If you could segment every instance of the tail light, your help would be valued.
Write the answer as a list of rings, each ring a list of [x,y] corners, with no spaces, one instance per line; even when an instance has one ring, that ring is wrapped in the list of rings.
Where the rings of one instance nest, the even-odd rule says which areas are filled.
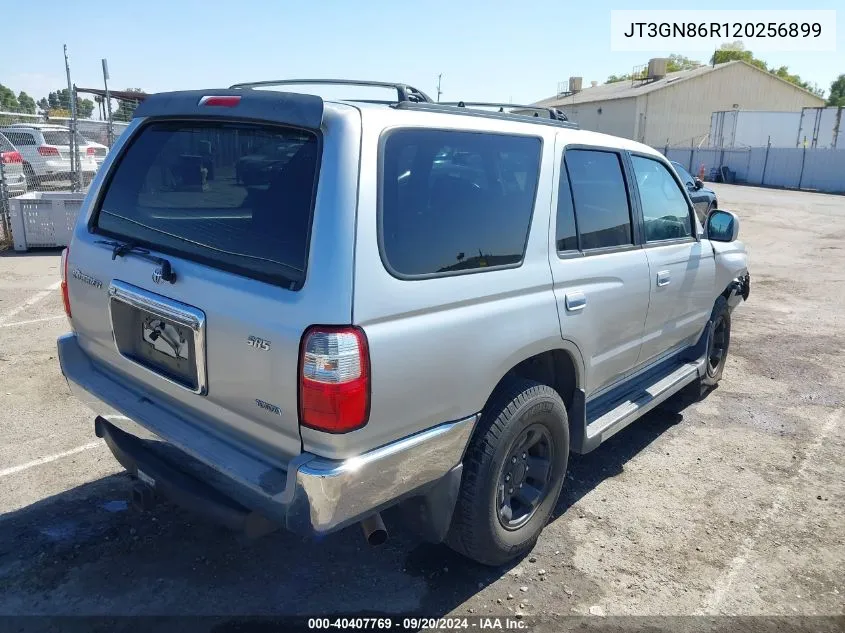
[[[71,311],[67,281],[68,279],[68,269],[69,247],[62,250],[61,259],[61,282],[60,286],[64,308],[67,317],[71,320]]]
[[[199,102],[200,106],[234,107],[238,105],[242,97],[238,95],[228,95],[218,96],[208,95],[202,97]]]
[[[88,148],[87,146],[86,152],[87,156],[95,156],[96,152],[95,148],[90,146]]]
[[[36,149],[40,155],[44,157],[56,157],[60,156],[58,148],[51,146],[40,146]]]
[[[300,351],[300,422],[303,426],[331,433],[345,433],[362,427],[368,423],[370,400],[370,370],[368,346],[364,331],[355,327],[331,327],[315,326],[308,329],[303,336]]]
[[[4,152],[0,153],[0,160],[3,164],[24,163],[21,154],[17,151],[11,151],[9,152]]]

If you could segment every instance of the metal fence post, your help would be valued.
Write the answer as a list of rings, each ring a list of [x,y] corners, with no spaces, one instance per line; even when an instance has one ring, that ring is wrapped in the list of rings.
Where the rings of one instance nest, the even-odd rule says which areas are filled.
[[[2,161],[0,161],[0,244],[11,243],[10,211],[8,190],[7,188],[4,169]]]
[[[805,141],[802,153],[802,157],[801,168],[799,177],[798,190],[802,189],[803,178],[806,158],[807,150],[806,139]]]
[[[765,178],[768,159],[771,146],[771,137],[769,134],[768,138],[764,160],[763,170],[761,177],[761,186],[765,186]]]

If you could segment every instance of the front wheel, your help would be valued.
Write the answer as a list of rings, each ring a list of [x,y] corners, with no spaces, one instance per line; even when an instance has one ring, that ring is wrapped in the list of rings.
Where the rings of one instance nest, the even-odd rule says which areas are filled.
[[[706,387],[715,386],[721,379],[726,362],[730,343],[731,323],[731,316],[727,300],[721,296],[716,302],[711,317],[711,326],[707,341],[705,374],[701,383]]]
[[[555,505],[563,485],[569,455],[569,430],[565,406],[557,392],[550,387],[530,380],[517,378],[504,385],[486,406],[466,453],[461,486],[447,541],[453,549],[482,564],[497,566],[523,555],[533,548]]]

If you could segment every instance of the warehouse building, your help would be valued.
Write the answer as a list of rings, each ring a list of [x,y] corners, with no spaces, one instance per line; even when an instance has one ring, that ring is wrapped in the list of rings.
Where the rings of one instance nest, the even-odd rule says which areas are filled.
[[[591,86],[583,89],[581,78],[575,76],[569,80],[569,90],[536,103],[541,106],[558,108],[584,129],[630,138],[652,146],[706,144],[710,131],[712,114],[717,111],[736,110],[799,111],[803,108],[824,106],[824,99],[743,61],[733,61],[713,66],[703,66],[689,70],[666,73],[666,58],[651,59],[640,79]]]

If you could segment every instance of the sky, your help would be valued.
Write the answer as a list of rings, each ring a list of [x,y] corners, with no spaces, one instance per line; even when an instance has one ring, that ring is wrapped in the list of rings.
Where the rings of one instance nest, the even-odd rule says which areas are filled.
[[[68,45],[72,80],[77,86],[102,88],[101,58],[108,58],[112,89],[140,88],[147,92],[224,87],[237,82],[284,78],[329,77],[405,82],[435,96],[438,76],[442,74],[442,100],[475,100],[529,103],[556,94],[558,85],[572,76],[603,83],[609,75],[627,73],[650,58],[677,52],[706,63],[711,53],[700,51],[668,50],[617,52],[610,51],[610,9],[633,8],[625,3],[594,0],[588,3],[455,0],[386,1],[382,0],[328,0],[307,2],[279,0],[146,0],[142,2],[110,2],[97,9],[92,3],[70,0],[43,0],[28,3],[5,1],[0,8],[0,19],[15,28],[3,28],[4,55],[0,56],[0,82],[17,93],[23,89],[37,100],[66,84],[62,44]],[[845,71],[845,11],[840,10],[836,52],[759,53],[769,65],[788,65],[791,71],[827,90],[835,77]],[[801,9],[797,2],[750,0],[742,3],[711,0],[708,9]],[[637,9],[696,8],[672,2],[639,1]],[[816,0],[811,9],[842,9],[841,0]],[[51,17],[32,20],[34,14]]]

